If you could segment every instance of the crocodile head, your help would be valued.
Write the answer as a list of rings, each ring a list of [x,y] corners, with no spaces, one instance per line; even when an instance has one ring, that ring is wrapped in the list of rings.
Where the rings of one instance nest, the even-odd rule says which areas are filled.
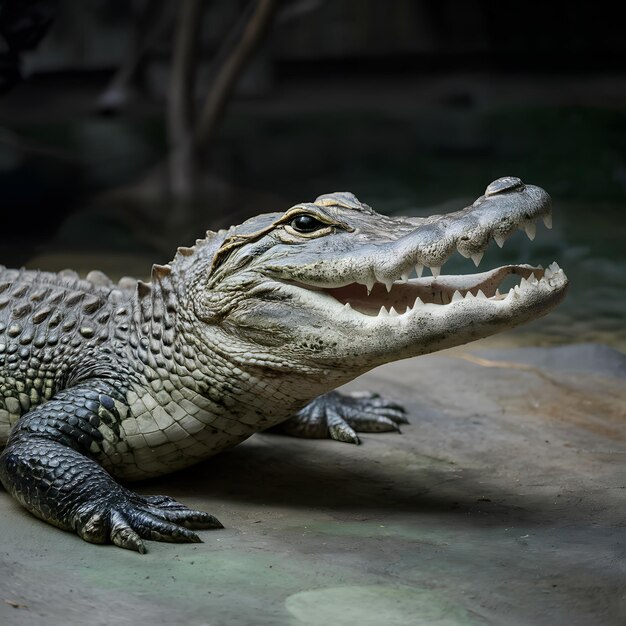
[[[507,237],[521,227],[532,240],[539,217],[551,227],[550,196],[539,187],[523,184],[518,178],[506,177],[493,182],[471,206],[456,212],[424,218],[391,217],[380,215],[348,193],[322,195],[312,203],[298,204],[284,213],[262,214],[226,231],[211,234],[191,249],[180,250],[174,262],[185,277],[186,294],[211,343],[219,343],[235,359],[277,369],[314,370],[337,373],[336,379],[346,380],[383,363],[448,348],[499,332],[545,314],[563,298],[568,282],[562,270],[554,263],[547,270],[529,265],[508,265],[480,273],[448,275],[442,267],[449,256],[457,252],[478,264],[491,240],[502,246]],[[498,288],[511,275],[518,277],[518,284],[501,294]],[[423,275],[428,267],[431,275]]]

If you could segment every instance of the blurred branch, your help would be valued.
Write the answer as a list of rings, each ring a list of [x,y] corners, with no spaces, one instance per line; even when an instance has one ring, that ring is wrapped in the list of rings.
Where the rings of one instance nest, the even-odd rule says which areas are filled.
[[[226,106],[246,65],[262,43],[270,28],[280,0],[249,0],[245,10],[230,28],[212,61],[210,90],[197,115],[194,106],[194,96],[196,92],[198,64],[203,60],[198,51],[201,42],[202,14],[207,3],[203,0],[182,0],[174,5],[178,11],[172,50],[170,81],[168,87],[167,131],[169,152],[165,159],[155,167],[135,188],[134,199],[139,199],[138,207],[149,197],[157,198],[162,210],[157,222],[164,241],[185,240],[194,226],[196,212],[206,210],[198,201],[209,194],[214,202],[225,202],[227,184],[204,170],[202,177],[198,176],[204,155],[222,118]],[[145,212],[140,219],[145,223]]]
[[[229,29],[211,61],[209,72],[209,80],[213,81],[228,57],[230,57],[235,48],[239,45],[243,31],[250,20],[255,8],[255,0],[251,0],[245,7],[233,25]]]
[[[277,7],[277,0],[258,0],[256,7],[248,21],[238,43],[234,46],[217,75],[213,85],[202,108],[194,136],[194,151],[199,152],[205,149],[211,139],[224,110],[226,104],[246,63],[262,41],[272,22],[273,15]]]
[[[6,92],[21,79],[20,62],[21,53],[35,48],[48,31],[56,15],[58,0],[3,0],[0,4],[0,94]]]
[[[173,50],[172,66],[169,89],[168,132],[170,151],[167,163],[170,199],[170,209],[167,220],[169,230],[181,229],[192,223],[192,199],[200,194],[196,172],[200,165],[201,155],[213,137],[228,101],[247,63],[262,41],[271,24],[274,12],[278,4],[277,0],[253,0],[248,11],[237,22],[218,53],[214,78],[208,95],[198,118],[194,116],[193,104],[195,77],[195,68],[203,7],[203,0],[184,0],[180,6],[178,21]]]
[[[97,107],[100,112],[108,114],[116,112],[126,104],[131,96],[132,87],[136,85],[147,60],[152,52],[169,28],[172,15],[172,5],[164,0],[148,0],[134,20],[132,39],[128,52],[124,58],[122,63],[111,79],[108,85],[98,99]]]
[[[182,0],[174,42],[167,112],[168,136],[171,152],[169,165],[170,175],[170,189],[176,198],[185,199],[192,195],[194,186],[194,172],[192,135],[195,64],[204,0]]]
[[[293,1],[283,6],[276,17],[276,21],[279,23],[287,23],[293,20],[301,19],[303,17],[308,13],[318,10],[327,0],[300,0],[298,1]]]

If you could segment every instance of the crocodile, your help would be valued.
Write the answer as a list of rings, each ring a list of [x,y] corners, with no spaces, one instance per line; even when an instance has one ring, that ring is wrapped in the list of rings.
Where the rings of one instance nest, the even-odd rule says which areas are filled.
[[[479,264],[491,239],[500,245],[519,228],[533,240],[539,218],[551,227],[551,201],[545,190],[506,176],[491,183],[472,205],[452,213],[424,218],[382,216],[348,192],[326,194],[282,212],[259,215],[227,230],[209,231],[191,247],[180,247],[169,264],[152,266],[150,283],[126,278],[115,284],[99,271],[80,279],[77,273],[0,269],[0,446],[0,480],[9,494],[34,515],[91,543],[107,543],[144,553],[144,540],[200,542],[197,530],[223,527],[212,514],[188,508],[168,496],[138,495],[125,484],[179,470],[232,446],[261,431],[358,443],[358,432],[397,431],[407,420],[403,406],[372,393],[342,394],[335,389],[378,365],[463,344],[544,315],[564,297],[568,279],[558,266],[507,265],[479,273],[447,276],[440,268],[455,251]],[[518,283],[501,295],[499,287],[512,275]]]

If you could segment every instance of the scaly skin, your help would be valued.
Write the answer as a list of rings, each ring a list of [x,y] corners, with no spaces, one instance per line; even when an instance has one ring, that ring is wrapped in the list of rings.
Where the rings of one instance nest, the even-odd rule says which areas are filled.
[[[180,469],[234,445],[261,430],[278,430],[295,436],[326,437],[358,444],[357,432],[397,431],[407,421],[402,407],[374,395],[346,396],[332,390],[381,363],[423,354],[483,337],[547,313],[563,296],[568,282],[559,267],[508,266],[479,274],[408,279],[412,267],[430,266],[434,275],[454,249],[478,262],[491,237],[500,243],[519,226],[534,236],[534,219],[550,219],[549,199],[545,192],[513,178],[496,180],[470,208],[430,219],[381,217],[350,194],[331,194],[281,213],[261,215],[229,230],[210,234],[191,248],[180,248],[171,264],[153,267],[151,284],[126,280],[117,286],[95,271],[82,280],[73,274],[0,269],[0,444],[7,442],[0,459],[0,479],[9,492],[33,514],[88,541],[144,551],[143,539],[170,541],[200,541],[192,530],[222,527],[212,515],[188,509],[165,496],[138,496],[114,481],[148,478]],[[496,295],[496,287],[511,273],[522,277],[520,286],[505,296]]]

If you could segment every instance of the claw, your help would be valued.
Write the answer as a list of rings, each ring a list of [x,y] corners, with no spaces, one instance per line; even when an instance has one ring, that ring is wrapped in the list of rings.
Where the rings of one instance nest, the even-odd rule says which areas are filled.
[[[328,417],[328,431],[331,439],[348,443],[352,443],[356,445],[360,444],[359,438],[356,432],[340,415],[335,413],[334,415]]]
[[[224,527],[219,520],[212,515],[199,511],[193,511],[188,509],[183,511],[174,511],[156,512],[156,517],[162,517],[168,521],[184,526],[186,528],[198,530],[219,529]],[[150,511],[155,514],[154,510]]]
[[[140,512],[135,519],[135,525],[138,534],[144,538],[176,543],[200,543],[202,541],[198,535],[185,527],[171,522],[162,520],[148,512]]]
[[[292,418],[280,425],[279,431],[299,437],[320,438],[329,438],[334,440],[356,444],[360,443],[357,432],[366,432],[375,433],[393,431],[400,432],[400,425],[409,423],[405,415],[405,409],[400,405],[380,397],[378,393],[366,392],[351,392],[347,395],[334,391],[316,398]]]
[[[119,547],[136,551],[142,554],[146,553],[145,545],[139,535],[130,525],[124,516],[118,511],[111,512],[111,524],[110,537],[112,542]]]
[[[376,416],[372,414],[371,416],[367,416],[365,421],[360,425],[362,432],[384,432],[395,431],[400,432],[400,427],[395,421],[383,415]]]
[[[202,539],[190,529],[215,529],[224,527],[217,518],[205,512],[189,509],[168,496],[146,496],[125,492],[126,500],[114,504],[107,510],[106,505],[101,509],[92,505],[76,513],[74,527],[81,538],[92,543],[104,543],[108,541],[122,548],[136,551],[143,555],[146,551],[143,539],[181,543],[200,543]]]
[[[388,418],[397,424],[408,424],[410,423],[408,419],[404,413],[404,411],[400,412],[401,411],[390,409],[382,408],[377,410],[378,414]]]

